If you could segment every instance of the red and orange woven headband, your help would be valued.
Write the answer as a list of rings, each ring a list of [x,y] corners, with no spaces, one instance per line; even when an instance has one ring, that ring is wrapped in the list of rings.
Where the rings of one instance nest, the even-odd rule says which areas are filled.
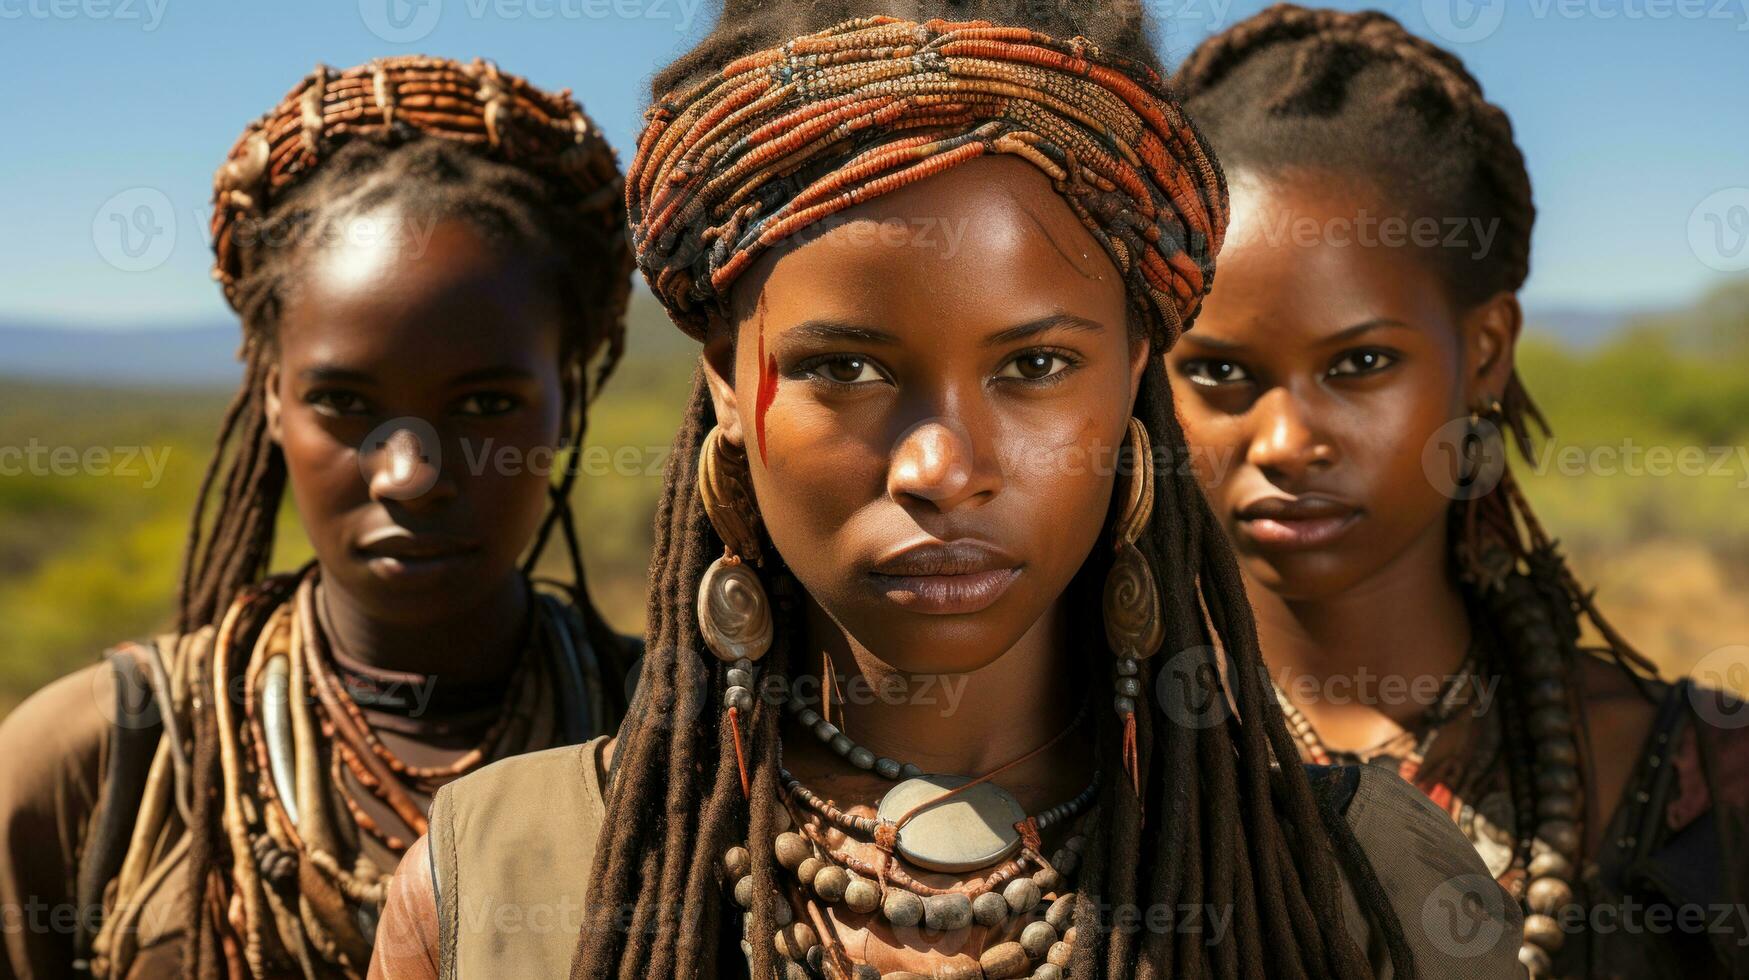
[[[214,274],[234,308],[238,304],[237,286],[248,270],[248,250],[234,240],[240,221],[264,215],[273,204],[349,140],[400,132],[450,140],[477,148],[484,155],[530,170],[572,187],[571,204],[580,221],[598,224],[610,240],[622,236],[624,216],[619,210],[620,176],[612,149],[568,91],[547,92],[481,58],[466,65],[449,59],[409,55],[378,59],[367,64],[336,71],[320,65],[269,112],[247,128],[215,175],[212,226]],[[625,260],[623,252],[606,260]]]
[[[735,60],[713,77],[652,107],[626,182],[636,261],[678,325],[702,339],[712,306],[720,310],[732,284],[762,252],[839,211],[988,153],[1014,154],[1042,170],[1112,258],[1164,350],[1190,322],[1209,286],[1228,215],[1225,181],[1211,151],[1154,70],[1104,53],[1082,37],[1064,41],[1030,30],[981,22],[913,21],[870,16]]]

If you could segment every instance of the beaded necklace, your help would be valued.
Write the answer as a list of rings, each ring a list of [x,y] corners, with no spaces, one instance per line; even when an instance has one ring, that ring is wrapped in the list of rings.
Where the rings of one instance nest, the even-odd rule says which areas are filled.
[[[384,743],[339,671],[318,611],[318,570],[313,566],[300,576],[273,581],[235,606],[220,627],[213,651],[213,699],[219,722],[224,828],[232,854],[223,886],[232,896],[228,926],[235,930],[245,961],[254,975],[275,975],[300,963],[324,963],[343,975],[363,976],[389,872],[411,841],[426,830],[426,806],[438,787],[497,758],[574,739],[575,730],[600,700],[575,680],[597,675],[588,656],[566,668],[560,661],[580,656],[579,624],[559,599],[535,593],[523,647],[492,721],[476,741],[456,758],[441,765],[414,765]],[[233,692],[228,677],[242,682]]]
[[[1526,702],[1497,704],[1495,698],[1477,697],[1473,714],[1484,727],[1482,744],[1491,746],[1486,753],[1478,751],[1470,764],[1486,760],[1495,744],[1505,744],[1513,809],[1510,831],[1515,839],[1514,855],[1500,882],[1525,911],[1524,940],[1518,957],[1533,979],[1552,976],[1555,956],[1568,938],[1557,917],[1571,911],[1581,850],[1581,787],[1576,726],[1572,717],[1568,658],[1559,647],[1555,633],[1543,622],[1511,622],[1507,634],[1514,649],[1508,662],[1514,695]],[[1476,629],[1466,659],[1418,725],[1370,750],[1356,752],[1333,751],[1324,746],[1308,721],[1278,686],[1275,691],[1291,731],[1297,736],[1309,760],[1323,764],[1374,763],[1379,759],[1398,761],[1396,771],[1413,784],[1436,732],[1463,707],[1462,692],[1474,689],[1480,695],[1481,629]],[[1442,785],[1429,792],[1442,807],[1450,807],[1451,789]],[[1533,588],[1523,576],[1511,576],[1503,583],[1507,591]],[[1406,735],[1414,738],[1413,748],[1399,760],[1389,749],[1402,744]],[[1505,672],[1497,659],[1490,659],[1488,670],[1497,675]],[[1494,844],[1474,839],[1479,851]],[[1540,610],[1527,602],[1518,609]]]
[[[993,978],[1030,976],[1059,980],[1073,945],[1073,883],[1086,841],[1076,829],[1048,860],[1043,856],[1042,832],[1088,816],[1103,775],[1096,770],[1087,786],[1072,798],[1032,816],[989,779],[1054,747],[1085,723],[1092,699],[1086,698],[1073,721],[1049,741],[978,778],[924,774],[918,766],[875,755],[793,696],[788,705],[792,715],[841,757],[899,783],[883,797],[875,817],[849,813],[807,787],[783,766],[781,741],[777,761],[784,800],[772,853],[788,874],[774,901],[779,929],[774,944],[786,961],[785,976],[878,976],[869,966],[851,962],[830,922],[840,920],[855,926],[878,921],[901,933],[921,929],[934,936],[982,926],[995,939],[982,950],[975,969],[967,962],[940,964],[944,971],[976,969],[976,975]],[[735,845],[723,854],[722,866],[736,903],[751,913],[756,895],[747,848]],[[912,871],[978,875],[944,887],[919,881]],[[744,916],[742,947],[751,962],[751,914]],[[853,842],[876,852],[872,860],[853,854]]]
[[[1282,710],[1290,732],[1299,740],[1309,761],[1321,765],[1371,764],[1380,759],[1397,760],[1397,774],[1406,781],[1413,783],[1440,731],[1468,701],[1467,695],[1476,692],[1477,658],[1472,645],[1458,669],[1443,683],[1439,693],[1416,723],[1369,748],[1356,750],[1335,750],[1325,745],[1310,721],[1279,685],[1272,683],[1275,696]]]

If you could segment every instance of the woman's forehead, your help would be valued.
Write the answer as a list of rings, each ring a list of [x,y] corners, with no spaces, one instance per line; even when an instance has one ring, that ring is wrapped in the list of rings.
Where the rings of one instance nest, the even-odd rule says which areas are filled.
[[[972,161],[854,207],[817,224],[763,256],[733,288],[730,301],[738,322],[744,322],[762,302],[768,307],[813,302],[827,295],[849,303],[888,305],[904,293],[922,300],[946,300],[983,293],[1063,293],[1066,301],[1084,303],[1092,297],[1122,302],[1124,287],[1117,268],[1044,174],[1022,160],[999,156]]]

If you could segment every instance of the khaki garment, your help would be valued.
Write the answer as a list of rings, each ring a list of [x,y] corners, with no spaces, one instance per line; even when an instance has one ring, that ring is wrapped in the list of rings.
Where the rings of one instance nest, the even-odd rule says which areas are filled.
[[[501,760],[440,789],[433,802],[428,835],[441,936],[440,974],[441,978],[566,977],[582,922],[584,892],[594,860],[597,833],[604,816],[600,754],[608,739],[601,736],[584,743]]]
[[[430,857],[440,929],[439,969],[442,980],[567,976],[582,920],[583,900],[603,816],[602,739],[500,761],[441,789],[433,806],[430,828]],[[1523,976],[1516,956],[1522,933],[1522,911],[1499,890],[1478,856],[1444,812],[1393,773],[1360,766],[1345,815],[1398,916],[1421,977],[1474,979]],[[1345,907],[1350,933],[1363,941],[1381,980],[1391,975],[1382,942],[1372,934],[1350,889],[1345,889]]]

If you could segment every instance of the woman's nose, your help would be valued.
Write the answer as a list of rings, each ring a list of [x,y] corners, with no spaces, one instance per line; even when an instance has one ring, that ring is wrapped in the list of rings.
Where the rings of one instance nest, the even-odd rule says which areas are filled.
[[[932,419],[912,427],[898,440],[891,457],[888,474],[888,495],[901,503],[913,500],[924,501],[943,512],[993,496],[1001,487],[1001,475],[990,453],[980,453],[973,436],[961,425],[946,419]]]
[[[1309,421],[1308,409],[1297,396],[1285,387],[1276,387],[1263,395],[1253,406],[1251,412],[1255,424],[1246,459],[1261,470],[1291,480],[1301,478],[1314,469],[1326,468],[1337,460],[1336,446]]]
[[[360,461],[372,497],[380,503],[391,500],[406,503],[444,499],[455,494],[453,482],[446,477],[443,465],[441,441],[434,427],[420,419],[397,419],[374,430],[361,448]]]

